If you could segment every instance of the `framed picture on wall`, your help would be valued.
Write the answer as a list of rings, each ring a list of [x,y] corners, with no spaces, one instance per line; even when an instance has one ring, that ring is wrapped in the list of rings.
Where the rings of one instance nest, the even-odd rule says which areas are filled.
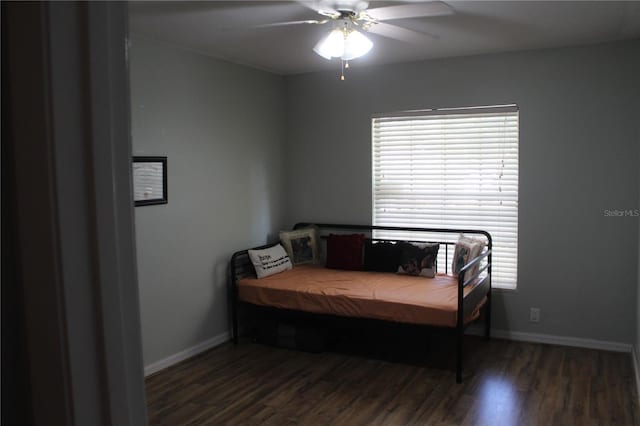
[[[143,206],[163,204],[168,204],[167,189],[167,157],[155,156],[133,156],[132,168],[134,201],[134,206]]]

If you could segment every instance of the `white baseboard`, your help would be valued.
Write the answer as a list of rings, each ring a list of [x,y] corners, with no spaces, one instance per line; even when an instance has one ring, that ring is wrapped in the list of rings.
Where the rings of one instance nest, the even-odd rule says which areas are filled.
[[[196,345],[181,351],[175,354],[144,367],[144,371],[145,377],[196,355],[230,340],[230,332],[226,332],[204,341]]]
[[[491,336],[508,340],[558,345],[611,351],[631,353],[633,348],[631,344],[627,343],[579,338],[564,336],[541,334],[535,333],[519,332],[491,329]],[[481,324],[480,326],[472,326],[467,330],[468,334],[477,335],[484,335],[484,328]]]
[[[632,348],[632,360],[634,369],[635,383],[636,381],[637,396],[640,401],[640,365],[638,362],[637,349],[634,345]]]

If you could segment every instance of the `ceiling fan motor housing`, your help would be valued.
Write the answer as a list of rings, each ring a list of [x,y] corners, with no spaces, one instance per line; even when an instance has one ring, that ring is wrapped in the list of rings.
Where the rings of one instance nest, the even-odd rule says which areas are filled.
[[[336,11],[340,13],[341,17],[347,17],[355,15],[362,11],[366,10],[369,4],[369,1],[357,0],[321,0],[318,5],[319,9],[323,9]]]

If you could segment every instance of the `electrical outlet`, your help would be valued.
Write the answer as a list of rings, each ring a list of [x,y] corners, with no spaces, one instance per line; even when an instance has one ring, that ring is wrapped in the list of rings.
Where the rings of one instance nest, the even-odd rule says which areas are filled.
[[[532,322],[536,323],[540,322],[540,309],[538,308],[530,308],[530,317],[529,321]]]

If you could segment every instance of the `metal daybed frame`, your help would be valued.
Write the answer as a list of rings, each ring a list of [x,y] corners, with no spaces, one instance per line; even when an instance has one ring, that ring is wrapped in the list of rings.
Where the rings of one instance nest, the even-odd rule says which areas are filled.
[[[464,331],[469,324],[463,322],[486,296],[486,302],[483,308],[484,312],[485,337],[490,339],[491,315],[491,288],[492,236],[484,230],[402,227],[363,225],[303,223],[297,223],[293,230],[311,226],[317,227],[319,231],[333,230],[341,232],[348,231],[362,231],[366,232],[379,231],[398,231],[416,233],[447,234],[469,234],[482,235],[487,238],[487,249],[461,269],[458,275],[458,296],[457,321],[454,329],[456,337],[456,383],[462,383],[463,346]],[[248,249],[233,253],[230,262],[230,269],[229,292],[231,311],[232,335],[234,343],[238,344],[238,305],[239,301],[237,281],[242,278],[251,276],[255,277],[255,272],[249,258],[248,259]],[[445,273],[448,273],[449,255],[449,246],[455,246],[455,242],[445,241],[435,241],[445,246]],[[464,297],[464,288],[475,281],[485,270],[486,273],[479,283]],[[486,258],[487,262],[472,276],[466,278],[466,272]],[[277,242],[253,248],[258,249],[267,248],[279,244]],[[384,238],[383,241],[403,241]],[[326,314],[313,314],[321,317]]]

